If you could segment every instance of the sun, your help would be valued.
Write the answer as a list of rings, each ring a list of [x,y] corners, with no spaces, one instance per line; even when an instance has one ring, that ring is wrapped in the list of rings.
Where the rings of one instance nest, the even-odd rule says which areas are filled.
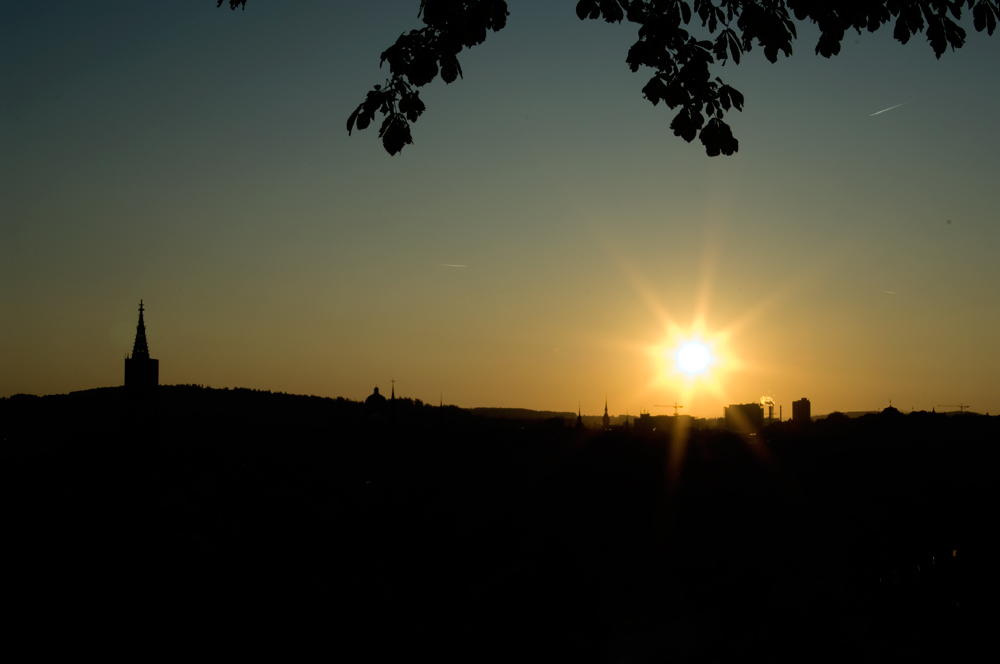
[[[697,342],[689,342],[682,345],[676,353],[677,364],[682,371],[689,375],[693,375],[698,374],[706,370],[712,362],[712,355],[708,349],[704,344]]]
[[[763,366],[741,355],[749,346],[738,343],[740,334],[766,312],[801,286],[801,280],[791,280],[742,312],[734,311],[736,316],[727,322],[710,313],[712,275],[716,261],[716,250],[709,246],[705,252],[700,279],[691,274],[691,289],[670,292],[669,299],[683,302],[689,300],[692,307],[689,320],[682,321],[667,305],[663,294],[638,272],[624,256],[619,260],[622,269],[658,324],[650,329],[645,341],[632,340],[624,343],[648,359],[647,383],[637,389],[634,398],[642,399],[652,408],[666,408],[662,404],[673,403],[678,410],[683,403],[685,415],[705,417],[720,412],[723,405],[732,402],[731,390],[745,391],[746,376],[738,376],[748,371],[759,372]],[[709,237],[709,245],[716,242]]]
[[[660,343],[647,347],[648,352],[654,357],[658,368],[650,384],[650,390],[658,394],[657,399],[669,398],[680,400],[693,410],[706,401],[726,399],[724,384],[726,377],[740,366],[728,344],[729,330],[711,331],[702,318],[696,318],[688,328],[669,321],[665,336]]]
[[[663,387],[667,387],[675,391],[679,390],[685,398],[692,399],[694,391],[707,388],[714,393],[721,393],[721,380],[722,374],[733,368],[731,353],[726,349],[726,333],[709,334],[701,320],[696,322],[690,329],[683,329],[671,323],[666,339],[652,349],[658,357],[661,368],[657,382]]]

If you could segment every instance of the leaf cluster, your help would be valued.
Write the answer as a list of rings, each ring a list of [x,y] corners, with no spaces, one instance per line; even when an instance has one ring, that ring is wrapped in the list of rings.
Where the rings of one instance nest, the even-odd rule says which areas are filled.
[[[655,106],[662,100],[670,109],[679,109],[670,125],[674,134],[689,142],[699,137],[709,156],[731,155],[738,150],[738,143],[723,116],[732,108],[743,111],[744,95],[712,75],[709,66],[717,61],[723,65],[731,58],[738,66],[743,53],[759,45],[770,62],[776,62],[780,50],[787,57],[793,54],[792,42],[797,36],[794,19],[816,23],[821,33],[815,51],[827,58],[839,54],[845,33],[849,29],[874,31],[894,20],[894,37],[904,45],[917,32],[924,32],[938,59],[950,45],[953,50],[963,45],[967,34],[953,19],[960,19],[963,7],[972,9],[975,29],[993,34],[1000,11],[995,0],[691,0],[579,0],[576,10],[580,20],[602,18],[608,22],[627,21],[639,24],[638,41],[630,48],[626,61],[633,73],[645,66],[655,71],[641,92]],[[686,26],[698,19],[714,40],[701,40],[690,34]]]
[[[506,2],[502,0],[421,0],[418,15],[426,27],[402,34],[395,43],[382,53],[380,66],[388,62],[390,76],[384,86],[377,84],[347,120],[348,133],[355,127],[365,129],[374,119],[376,111],[384,115],[379,135],[387,152],[392,156],[413,142],[409,124],[415,122],[426,109],[416,89],[430,83],[439,75],[448,85],[463,75],[457,56],[462,50],[484,43],[488,31],[498,31],[505,27],[508,14]]]
[[[894,38],[905,45],[916,33],[924,33],[937,58],[965,44],[966,32],[956,23],[965,8],[972,10],[974,29],[993,35],[1000,17],[1000,0],[690,0],[579,0],[575,10],[579,19],[638,23],[638,39],[629,50],[625,61],[634,73],[645,67],[654,71],[641,93],[655,106],[662,102],[677,113],[669,124],[674,134],[691,143],[698,136],[709,156],[731,155],[738,151],[738,143],[724,117],[732,108],[742,112],[745,97],[712,73],[711,65],[731,60],[738,65],[744,53],[759,45],[770,62],[776,62],[779,51],[789,58],[797,32],[792,18],[817,25],[821,33],[814,52],[828,58],[838,54],[847,30],[874,32],[892,22]],[[504,29],[509,12],[504,0],[421,0],[418,15],[426,27],[403,34],[381,55],[381,64],[388,63],[390,76],[384,85],[376,85],[348,119],[347,130],[366,129],[379,112],[384,118],[378,135],[391,156],[413,142],[410,127],[426,109],[416,90],[440,76],[447,84],[462,76],[458,53],[484,42],[488,32]],[[687,29],[696,20],[712,39],[699,39]],[[231,9],[245,6],[247,0],[229,0]]]

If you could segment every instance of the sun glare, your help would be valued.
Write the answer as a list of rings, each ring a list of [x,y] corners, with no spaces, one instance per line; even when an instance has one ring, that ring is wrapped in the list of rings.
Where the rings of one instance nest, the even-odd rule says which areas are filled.
[[[739,366],[727,343],[729,336],[728,331],[713,332],[706,329],[703,320],[698,319],[689,327],[684,328],[669,322],[666,337],[659,345],[649,347],[651,354],[657,358],[660,369],[650,386],[657,400],[663,399],[678,400],[685,404],[688,412],[695,412],[707,401],[720,401],[726,399],[724,385],[725,377]]]
[[[739,399],[745,399],[742,393],[744,387],[730,384],[736,375],[755,366],[740,356],[740,348],[732,343],[735,336],[777,301],[783,292],[778,291],[721,328],[709,313],[713,254],[707,251],[700,283],[697,287],[690,320],[682,324],[663,302],[656,291],[624,260],[620,263],[639,294],[663,328],[652,343],[629,343],[650,360],[649,382],[632,397],[644,400],[647,408],[684,408],[683,414],[699,417],[718,417],[724,405],[734,401],[729,389],[741,389]]]
[[[690,375],[696,374],[701,372],[708,368],[712,361],[712,357],[707,347],[701,343],[695,342],[690,342],[681,346],[676,355],[678,365],[682,371]]]

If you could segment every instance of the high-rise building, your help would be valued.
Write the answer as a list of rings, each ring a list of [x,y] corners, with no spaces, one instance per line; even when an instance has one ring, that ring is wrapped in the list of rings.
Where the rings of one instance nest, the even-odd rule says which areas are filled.
[[[763,425],[763,406],[759,403],[751,403],[747,404],[733,404],[723,409],[726,426],[732,431],[749,432],[755,432],[760,430]]]
[[[811,406],[810,402],[807,398],[803,398],[792,403],[792,421],[794,422],[807,423],[811,421]]]

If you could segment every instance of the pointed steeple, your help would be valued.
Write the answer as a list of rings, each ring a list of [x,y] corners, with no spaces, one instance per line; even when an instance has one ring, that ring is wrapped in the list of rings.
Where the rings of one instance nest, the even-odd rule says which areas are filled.
[[[126,356],[124,363],[124,382],[125,412],[124,431],[137,440],[149,441],[154,438],[157,426],[157,399],[159,368],[159,360],[150,358],[145,326],[143,301],[140,301],[139,314],[131,357]]]
[[[139,316],[136,334],[131,358],[147,360],[150,358],[146,335],[143,315],[144,309],[142,301],[140,299]]]
[[[609,415],[608,414],[608,407],[607,402],[607,398],[606,396],[605,412],[605,416]]]
[[[392,385],[391,396],[391,400],[393,401],[395,400],[394,391],[394,380],[395,379],[391,380]]]

